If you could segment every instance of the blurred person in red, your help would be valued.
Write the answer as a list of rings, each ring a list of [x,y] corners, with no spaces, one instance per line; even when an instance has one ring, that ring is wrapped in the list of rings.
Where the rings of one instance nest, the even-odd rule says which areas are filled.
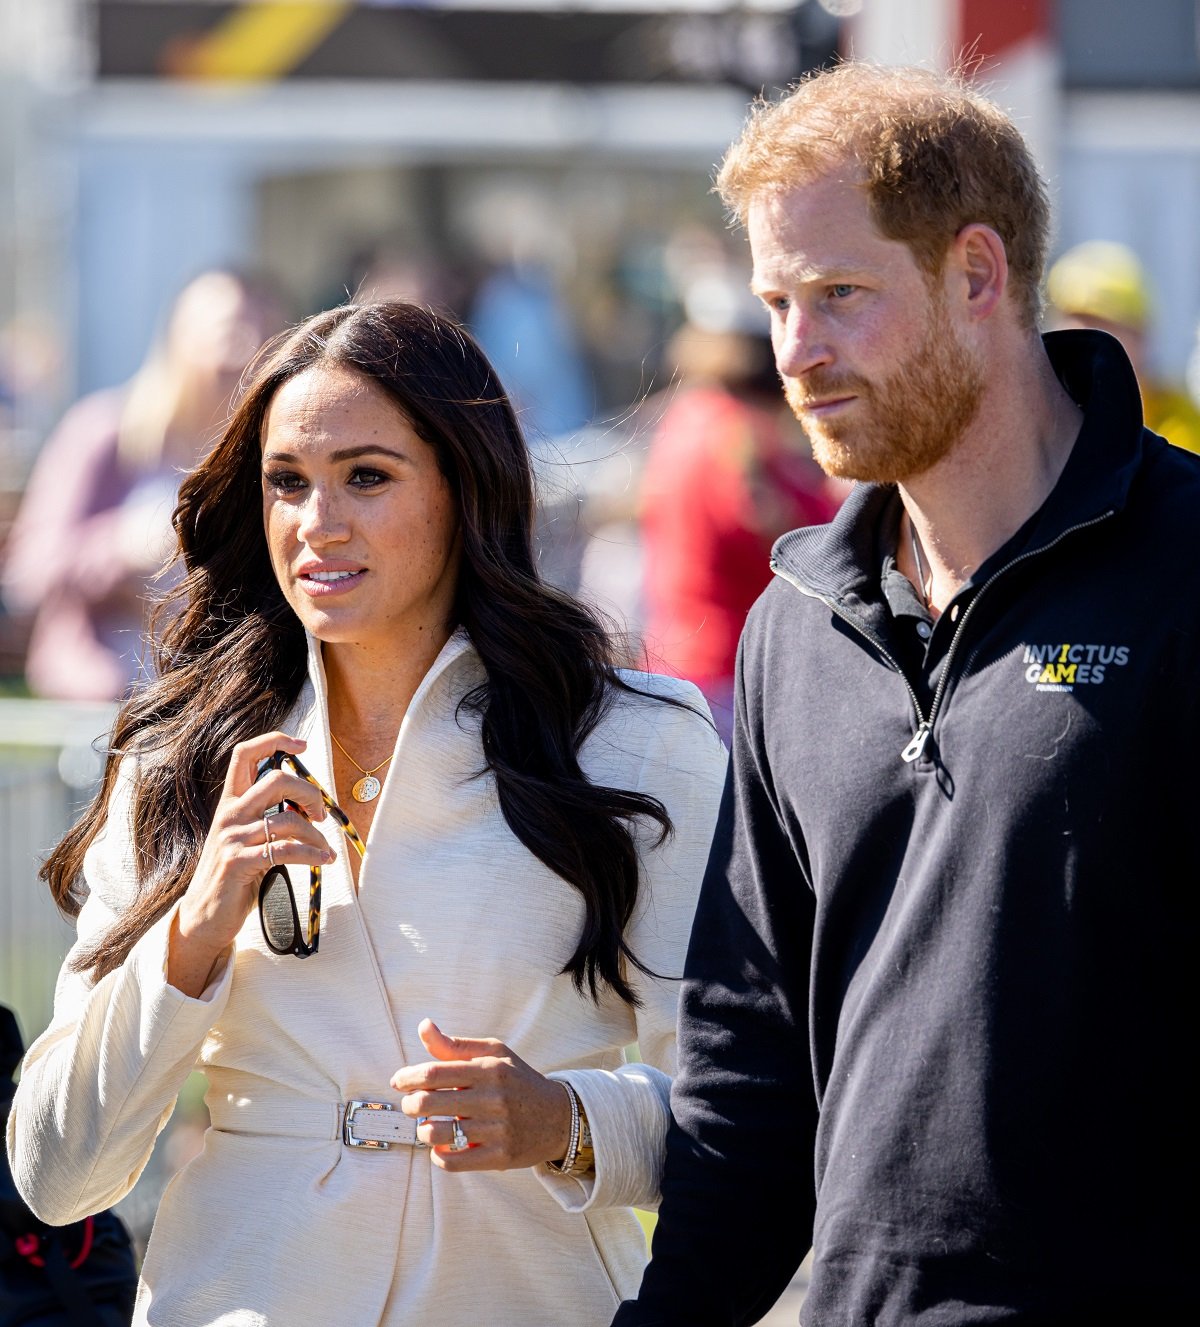
[[[1200,454],[1200,411],[1184,388],[1159,379],[1149,369],[1147,340],[1153,311],[1153,299],[1143,266],[1133,251],[1121,244],[1105,241],[1085,241],[1069,250],[1051,267],[1047,280],[1047,293],[1055,311],[1054,324],[1059,329],[1087,328],[1108,332],[1120,341],[1135,371],[1142,397],[1145,425],[1178,446]]]
[[[641,495],[647,649],[657,665],[696,684],[706,696],[721,736],[729,742],[732,716],[732,691],[738,640],[749,609],[771,580],[770,557],[773,541],[790,529],[831,520],[844,490],[814,463],[806,438],[783,399],[768,333],[745,318],[711,329],[698,311],[668,344],[667,359],[676,366],[681,388],[664,412],[650,446]]]
[[[102,700],[119,698],[140,673],[142,634],[151,579],[162,569],[174,541],[170,518],[181,473],[191,468],[224,423],[241,374],[262,342],[281,327],[284,315],[276,296],[260,283],[229,271],[209,270],[194,278],[175,299],[163,337],[128,384],[86,396],[69,410],[40,453],[11,533],[2,578],[4,599],[11,612],[34,614],[26,665],[26,679],[36,695],[59,699]]]

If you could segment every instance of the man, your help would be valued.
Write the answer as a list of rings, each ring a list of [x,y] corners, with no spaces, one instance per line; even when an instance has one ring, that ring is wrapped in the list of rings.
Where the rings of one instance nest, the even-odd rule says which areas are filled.
[[[1200,501],[1200,462],[1143,430],[1136,383],[1119,343],[1099,332],[1036,333],[1047,230],[1047,200],[1026,146],[1008,118],[968,88],[930,74],[847,65],[813,78],[775,107],[761,106],[724,162],[718,188],[749,229],[755,289],[771,312],[777,369],[824,468],[860,482],[831,525],[785,534],[773,552],[774,580],[750,614],[740,652],[731,774],[695,925],[681,1004],[681,1056],[654,1256],[637,1302],[620,1309],[617,1324],[700,1326],[758,1321],[814,1244],[806,1325],[1174,1323],[1199,1304],[1189,1265],[1196,1246],[1193,979],[1198,851],[1190,838],[1200,686],[1200,598],[1184,589]]]
[[[1172,443],[1200,453],[1200,412],[1186,390],[1150,373],[1148,346],[1152,309],[1148,279],[1136,254],[1124,245],[1105,241],[1089,241],[1073,247],[1053,264],[1047,278],[1047,292],[1058,327],[1095,328],[1117,337],[1129,357],[1140,386],[1145,424]]]

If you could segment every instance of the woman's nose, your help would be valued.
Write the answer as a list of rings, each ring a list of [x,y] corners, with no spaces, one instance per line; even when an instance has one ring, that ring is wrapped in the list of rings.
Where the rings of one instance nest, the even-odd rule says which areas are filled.
[[[340,503],[328,491],[313,487],[302,506],[297,532],[299,538],[308,544],[321,544],[343,541],[349,537],[349,526]]]

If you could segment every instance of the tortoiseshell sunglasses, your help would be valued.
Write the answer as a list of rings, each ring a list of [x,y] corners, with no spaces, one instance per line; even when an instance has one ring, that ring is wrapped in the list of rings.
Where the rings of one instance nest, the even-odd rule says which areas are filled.
[[[321,896],[321,869],[319,865],[311,865],[307,939],[301,926],[296,900],[287,871],[283,866],[275,865],[265,875],[259,887],[258,910],[264,941],[273,953],[304,958],[319,951]],[[328,812],[340,827],[361,858],[365,855],[365,845],[348,817],[295,755],[278,750],[259,763],[255,781],[272,771],[289,766],[293,772],[317,789]],[[303,813],[295,803],[286,801],[268,810],[267,814],[288,809]]]

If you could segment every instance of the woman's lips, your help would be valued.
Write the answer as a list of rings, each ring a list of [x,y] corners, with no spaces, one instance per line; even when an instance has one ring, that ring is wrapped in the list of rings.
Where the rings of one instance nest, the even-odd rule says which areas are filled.
[[[322,598],[345,593],[361,584],[367,574],[366,568],[355,572],[319,573],[303,573],[298,576],[298,582],[305,593],[314,598]]]

